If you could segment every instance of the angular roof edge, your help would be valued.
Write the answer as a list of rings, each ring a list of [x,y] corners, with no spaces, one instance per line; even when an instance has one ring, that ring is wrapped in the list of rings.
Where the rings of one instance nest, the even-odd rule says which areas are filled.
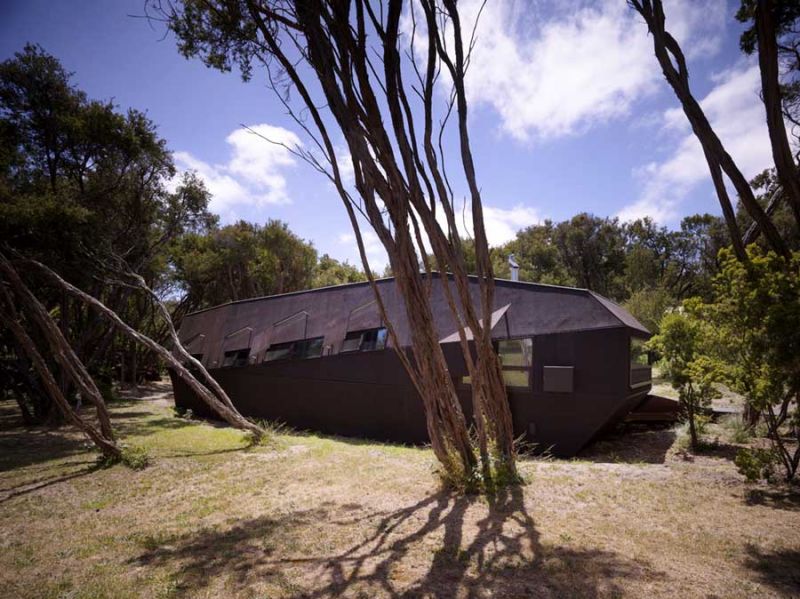
[[[588,289],[524,281],[515,281],[507,279],[495,278],[495,284],[506,287],[527,288],[539,288],[551,291],[571,293],[587,294],[593,297],[605,308],[623,325],[632,328],[649,335],[650,333],[641,323],[626,310],[612,301]],[[321,292],[349,287],[358,287],[371,285],[369,281],[355,282],[296,291],[279,294],[243,299],[205,308],[191,312],[187,316],[198,314],[230,306],[282,297],[288,297]],[[383,277],[374,280],[376,284],[383,284],[392,280],[396,277]],[[442,276],[437,270],[431,273],[435,277]],[[469,275],[469,279],[478,280],[477,275]],[[447,277],[453,277],[449,272]]]
[[[643,325],[627,310],[618,304],[609,299],[602,296],[592,291],[588,292],[619,321],[624,325],[628,327],[649,335],[653,334]]]

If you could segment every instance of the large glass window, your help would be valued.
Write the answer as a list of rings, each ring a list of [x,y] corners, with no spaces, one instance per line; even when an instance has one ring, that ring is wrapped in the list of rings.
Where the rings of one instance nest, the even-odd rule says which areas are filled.
[[[266,362],[287,359],[302,359],[319,357],[322,355],[324,336],[315,338],[285,342],[270,345],[265,354],[263,362]]]
[[[528,387],[530,383],[530,371],[532,364],[532,339],[526,338],[524,339],[518,339],[502,340],[498,341],[497,348],[499,358],[503,367],[503,378],[506,385],[510,387]]]
[[[524,388],[530,386],[530,375],[532,363],[532,338],[521,339],[501,340],[497,342],[497,350],[503,369],[502,374],[506,386]],[[462,379],[463,384],[471,384],[471,377],[465,375]]]
[[[247,365],[250,349],[233,350],[224,352],[222,367],[239,367]]]
[[[630,386],[635,387],[650,384],[651,380],[651,369],[649,365],[649,357],[645,347],[646,342],[643,338],[630,337]]]
[[[630,358],[632,367],[641,366],[649,366],[647,351],[645,349],[645,340],[638,338],[632,337],[630,341]]]
[[[382,350],[386,347],[387,332],[385,328],[377,328],[358,331],[354,331],[347,333],[340,351],[342,353],[360,351],[365,351]]]

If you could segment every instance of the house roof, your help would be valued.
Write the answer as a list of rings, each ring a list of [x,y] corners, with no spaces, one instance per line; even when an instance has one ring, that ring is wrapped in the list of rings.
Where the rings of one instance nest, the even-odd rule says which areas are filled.
[[[181,341],[192,342],[192,353],[217,353],[228,350],[247,336],[246,344],[255,352],[260,352],[273,343],[324,336],[326,346],[336,353],[347,332],[379,327],[383,324],[369,282],[359,282],[341,285],[238,301],[194,312],[184,318],[180,333]],[[649,335],[648,330],[622,307],[599,295],[584,289],[497,279],[492,320],[494,337],[519,337],[562,332],[626,327],[643,335]],[[396,287],[394,277],[376,280],[377,286],[402,346],[410,345],[411,339],[404,304]],[[457,341],[457,324],[450,312],[442,284],[434,282],[431,288],[431,304],[437,336],[445,342]],[[471,289],[474,305],[480,306],[478,279],[471,276]]]

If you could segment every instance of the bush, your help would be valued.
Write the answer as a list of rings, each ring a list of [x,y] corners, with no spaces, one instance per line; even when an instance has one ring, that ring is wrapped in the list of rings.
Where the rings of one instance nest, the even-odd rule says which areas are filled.
[[[723,428],[727,430],[733,443],[742,444],[747,443],[753,435],[753,429],[746,424],[741,416],[736,414],[731,414],[721,419],[720,422]]]
[[[739,451],[734,460],[738,470],[746,478],[748,482],[756,482],[761,479],[771,483],[775,475],[775,469],[778,464],[779,458],[777,454],[771,449],[756,448],[752,449],[746,448]]]
[[[184,419],[188,420],[192,420],[194,417],[193,411],[189,408],[184,408],[186,407],[176,405],[172,407],[173,412],[175,417]]]
[[[121,463],[134,470],[142,470],[150,464],[150,458],[149,454],[145,448],[140,446],[129,446],[122,449]]]

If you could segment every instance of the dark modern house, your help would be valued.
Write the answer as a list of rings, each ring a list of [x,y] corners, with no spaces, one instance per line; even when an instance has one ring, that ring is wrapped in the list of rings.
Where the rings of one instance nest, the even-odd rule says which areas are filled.
[[[243,415],[282,422],[298,429],[406,443],[423,443],[428,441],[422,403],[389,341],[369,283],[356,283],[230,303],[189,314],[179,330],[182,343],[216,377]],[[555,455],[570,456],[643,404],[651,387],[651,372],[641,345],[651,334],[623,308],[588,290],[497,279],[492,329],[503,365],[516,434],[553,451]],[[461,353],[457,328],[444,298],[441,277],[433,275],[432,302],[438,334],[466,415],[471,420],[470,384]],[[411,344],[404,308],[392,277],[377,282],[402,346]],[[185,384],[173,377],[176,405],[209,415]],[[477,281],[473,281],[477,301]]]

